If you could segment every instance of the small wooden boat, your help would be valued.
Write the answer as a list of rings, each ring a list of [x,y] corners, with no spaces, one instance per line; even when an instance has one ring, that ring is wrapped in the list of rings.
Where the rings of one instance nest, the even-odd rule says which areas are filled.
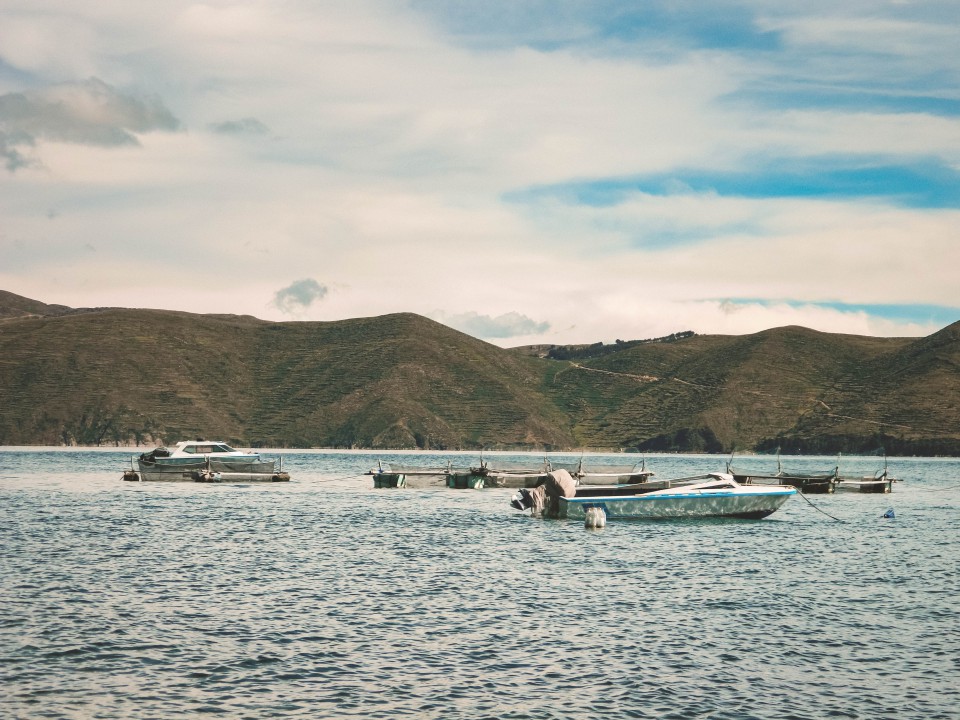
[[[580,485],[624,485],[648,482],[656,473],[646,468],[645,457],[641,462],[630,465],[604,465],[584,464],[582,457],[579,464],[572,474]]]
[[[378,460],[377,467],[364,473],[373,477],[374,488],[412,488],[443,487],[446,483],[446,479],[451,472],[450,463],[446,468],[437,469],[389,464],[385,464]]]
[[[450,473],[447,480],[448,487],[461,489],[500,488],[532,488],[542,483],[548,474],[559,469],[566,469],[579,484],[588,485],[619,485],[639,483],[649,480],[656,473],[646,469],[645,461],[630,465],[608,465],[600,466],[586,465],[581,457],[578,464],[567,467],[556,465],[546,458],[540,467],[534,468],[511,467],[492,468],[482,461],[479,467],[472,467],[467,471]]]
[[[734,480],[743,485],[755,485],[788,486],[793,487],[805,494],[829,494],[835,491],[839,478],[839,464],[833,470],[815,473],[792,473],[784,471],[780,460],[779,451],[777,457],[777,471],[773,473],[754,472],[734,469],[732,465],[732,458],[727,464],[727,473],[733,476]]]
[[[819,474],[785,474],[770,475],[735,471],[732,476],[739,484],[758,486],[791,486],[806,494],[831,494],[837,489],[838,477],[834,474],[829,473]]]
[[[741,484],[791,485],[805,494],[818,494],[840,492],[879,493],[890,493],[894,482],[899,481],[889,474],[885,456],[883,469],[872,476],[852,476],[840,474],[840,456],[833,470],[827,472],[803,474],[785,472],[782,467],[778,451],[777,458],[777,472],[773,474],[756,473],[732,469],[732,458],[727,464],[727,472],[733,475],[734,479]]]
[[[888,474],[888,470],[885,467],[882,471],[873,476],[852,477],[850,476],[839,476],[836,486],[836,492],[882,493],[892,493],[892,484],[899,481]]]
[[[731,475],[724,473],[710,473],[705,475],[668,481],[669,487],[653,490],[642,487],[650,482],[631,486],[593,487],[577,487],[573,497],[559,497],[559,517],[583,520],[592,507],[602,510],[607,519],[664,519],[724,517],[758,519],[768,516],[781,507],[798,489],[787,486],[750,486],[738,484]],[[523,509],[525,504],[522,492],[511,501],[513,507]]]
[[[447,487],[457,489],[481,489],[486,487],[509,488],[534,488],[550,472],[551,468],[549,461],[545,459],[541,465],[536,467],[511,466],[505,465],[498,468],[493,468],[481,458],[479,466],[473,466],[463,471],[451,471],[447,477]]]

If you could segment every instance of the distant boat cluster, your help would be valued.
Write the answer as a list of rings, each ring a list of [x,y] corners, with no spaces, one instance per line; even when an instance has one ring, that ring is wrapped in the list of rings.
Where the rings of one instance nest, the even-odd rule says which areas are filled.
[[[511,500],[513,508],[541,517],[584,520],[588,528],[603,528],[607,519],[659,519],[719,517],[761,519],[777,511],[792,495],[846,490],[867,493],[890,493],[894,480],[885,469],[870,478],[841,476],[838,465],[830,471],[811,473],[791,473],[784,470],[778,456],[776,472],[767,473],[736,470],[730,460],[726,471],[669,479],[657,479],[644,460],[631,465],[586,465],[583,458],[575,465],[556,466],[546,458],[538,466],[491,466],[481,458],[479,465],[457,470],[449,463],[440,469],[379,463],[364,474],[371,477],[375,489],[444,487],[452,489],[508,488],[518,490]],[[282,459],[267,459],[259,453],[237,450],[224,442],[199,439],[179,442],[172,450],[162,446],[132,459],[131,469],[124,472],[125,481],[260,482],[287,482],[291,476],[282,470]]]
[[[805,494],[830,494],[838,491],[868,493],[891,493],[893,484],[898,481],[890,475],[885,463],[884,469],[872,476],[853,476],[841,474],[839,461],[834,468],[826,471],[811,473],[794,473],[783,470],[778,452],[777,459],[777,471],[768,474],[734,469],[731,461],[727,465],[727,470],[738,482],[756,485],[788,485],[796,488]]]

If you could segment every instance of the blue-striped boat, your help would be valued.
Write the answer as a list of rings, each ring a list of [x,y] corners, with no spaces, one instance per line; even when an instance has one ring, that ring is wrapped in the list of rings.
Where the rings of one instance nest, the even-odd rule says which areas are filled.
[[[621,519],[662,519],[724,517],[758,519],[768,516],[781,507],[798,490],[789,486],[744,486],[736,482],[731,475],[724,473],[710,473],[701,477],[671,481],[671,487],[655,490],[646,490],[632,486],[577,487],[574,497],[559,497],[559,517],[584,520],[590,508],[600,508],[608,520]]]

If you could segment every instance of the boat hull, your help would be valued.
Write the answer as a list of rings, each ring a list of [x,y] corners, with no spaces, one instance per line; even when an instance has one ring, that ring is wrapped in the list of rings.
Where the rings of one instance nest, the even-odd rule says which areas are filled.
[[[368,473],[373,477],[373,487],[377,489],[398,488],[424,489],[445,486],[447,475],[444,471],[430,472],[396,472],[380,471]]]
[[[892,479],[865,479],[861,480],[853,479],[841,479],[836,486],[836,492],[878,493],[878,494],[892,493]]]
[[[752,488],[748,491],[711,490],[671,493],[665,491],[632,496],[605,496],[560,498],[560,516],[572,519],[584,519],[588,510],[595,507],[602,509],[608,519],[665,519],[726,517],[750,519],[759,519],[769,516],[782,506],[790,496],[796,494],[796,489],[788,487],[778,488]]]
[[[834,492],[837,484],[835,476],[799,476],[777,475],[742,475],[738,474],[733,476],[736,481],[744,485],[759,486],[786,486],[793,487],[805,494],[830,494]]]
[[[481,489],[485,487],[508,487],[508,485],[502,484],[497,484],[497,480],[495,476],[471,472],[467,472],[459,473],[455,472],[447,475],[446,480],[447,487],[453,489]],[[514,487],[525,487],[521,484]]]
[[[191,462],[159,463],[137,461],[140,479],[144,481],[165,481],[169,482],[182,481],[196,481],[215,476],[220,476],[235,481],[255,482],[253,481],[276,482],[276,478],[289,479],[288,474],[275,472],[275,461],[242,462],[210,459],[209,462],[201,460]]]
[[[447,477],[447,486],[456,489],[481,489],[485,488],[532,489],[543,483],[547,476],[548,472],[515,473],[501,472],[451,472]],[[580,484],[615,486],[645,482],[654,474],[650,472],[640,472],[638,473],[604,474],[586,474],[575,476]]]

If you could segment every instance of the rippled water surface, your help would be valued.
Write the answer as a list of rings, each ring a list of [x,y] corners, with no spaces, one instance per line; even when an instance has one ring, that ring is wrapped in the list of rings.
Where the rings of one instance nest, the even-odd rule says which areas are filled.
[[[795,498],[765,521],[614,522],[594,532],[573,521],[538,521],[509,508],[510,490],[375,490],[363,473],[379,459],[432,466],[477,464],[474,455],[284,453],[290,484],[122,483],[131,451],[49,451],[0,449],[0,716],[15,718],[169,718],[179,714],[233,717],[526,718],[957,718],[960,713],[960,621],[960,461],[932,459],[890,459],[891,471],[903,480],[890,495],[836,494]],[[714,456],[647,456],[660,478],[724,469],[724,459]],[[836,458],[784,458],[788,471],[830,469]],[[876,458],[843,458],[842,471],[871,474],[883,464]],[[772,470],[771,458],[744,458],[737,466]],[[880,517],[892,506],[896,519]]]

